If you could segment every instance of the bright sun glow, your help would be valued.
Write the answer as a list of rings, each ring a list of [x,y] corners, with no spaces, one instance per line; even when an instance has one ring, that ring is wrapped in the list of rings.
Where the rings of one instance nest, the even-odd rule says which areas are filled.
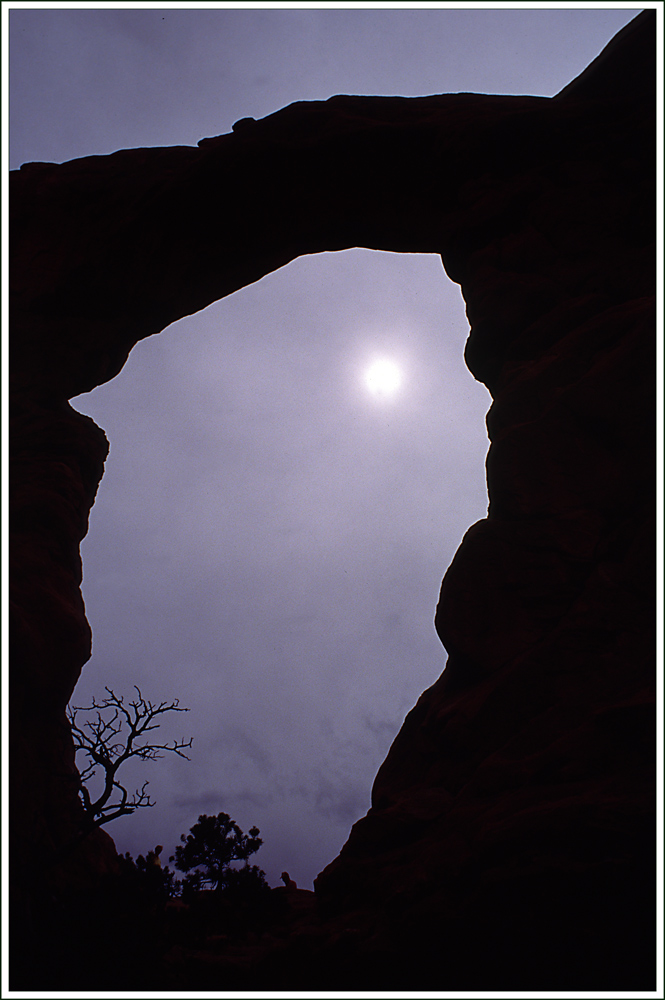
[[[395,363],[388,359],[381,359],[374,362],[367,370],[365,374],[365,380],[368,388],[373,395],[380,398],[390,398],[396,393],[400,386],[402,379],[401,371]]]

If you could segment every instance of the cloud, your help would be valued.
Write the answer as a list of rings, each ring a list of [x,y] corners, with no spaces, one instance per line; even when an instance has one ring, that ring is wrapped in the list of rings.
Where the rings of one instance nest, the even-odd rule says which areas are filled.
[[[179,809],[186,810],[192,814],[196,813],[197,817],[202,813],[210,815],[217,815],[222,811],[234,816],[233,806],[238,804],[251,805],[263,809],[272,803],[273,797],[255,794],[249,791],[237,792],[228,794],[215,790],[200,793],[194,796],[177,796],[173,798],[172,805]]]
[[[309,790],[301,790],[306,801],[311,801],[320,815],[350,829],[350,826],[368,811],[370,803],[367,789],[363,786],[347,787],[342,784],[338,776],[336,780],[320,771],[312,776],[312,784]]]
[[[240,757],[250,761],[262,774],[268,774],[273,766],[272,756],[266,750],[265,746],[237,726],[231,726],[227,724],[211,739],[211,745],[214,750],[219,752],[220,756],[228,760]]]

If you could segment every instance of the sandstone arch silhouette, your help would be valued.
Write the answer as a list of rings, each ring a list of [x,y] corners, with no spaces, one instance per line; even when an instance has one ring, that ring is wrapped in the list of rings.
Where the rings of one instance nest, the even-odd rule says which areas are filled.
[[[65,849],[82,822],[64,710],[91,645],[81,597],[79,548],[108,448],[102,431],[71,408],[67,400],[116,376],[136,342],[303,254],[351,247],[441,253],[447,273],[462,286],[471,327],[466,363],[490,391],[489,517],[468,532],[442,586],[436,626],[450,657],[445,674],[414,707],[375,781],[372,809],[315,884],[329,926],[358,913],[353,937],[338,948],[322,930],[319,960],[328,986],[360,977],[366,988],[439,988],[441,939],[445,939],[446,988],[464,988],[480,941],[484,962],[474,981],[483,988],[650,989],[652,981],[653,651],[653,228],[654,14],[649,10],[632,21],[581,76],[553,99],[462,94],[410,99],[345,97],[290,106],[260,122],[191,147],[131,150],[61,164],[27,164],[12,175],[11,264],[12,326],[12,829],[17,911],[30,931],[30,911],[42,894],[87,885],[114,863],[111,841],[100,834],[76,854]],[[33,882],[35,856],[48,860]]]

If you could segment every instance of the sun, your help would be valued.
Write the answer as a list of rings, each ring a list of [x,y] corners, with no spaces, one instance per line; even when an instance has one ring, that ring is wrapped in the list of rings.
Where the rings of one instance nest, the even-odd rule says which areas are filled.
[[[400,387],[402,380],[402,372],[396,363],[389,359],[383,358],[373,362],[365,372],[365,381],[369,390],[375,397],[386,399],[393,397]]]

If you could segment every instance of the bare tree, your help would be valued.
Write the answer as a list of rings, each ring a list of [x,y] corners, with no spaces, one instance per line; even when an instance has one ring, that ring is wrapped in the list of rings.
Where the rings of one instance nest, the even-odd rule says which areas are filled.
[[[186,712],[190,709],[180,707],[177,699],[170,703],[162,702],[155,704],[143,697],[139,688],[135,685],[138,697],[126,704],[123,697],[118,697],[111,688],[105,687],[108,696],[98,704],[93,697],[92,706],[83,707],[69,706],[67,710],[76,753],[83,752],[88,757],[88,764],[80,773],[79,794],[88,818],[94,826],[98,827],[120,816],[131,814],[137,809],[154,805],[146,791],[147,781],[129,797],[128,791],[117,778],[118,769],[129,759],[155,760],[163,757],[165,752],[172,752],[185,759],[190,759],[183,751],[192,746],[192,740],[160,744],[139,741],[161,724],[155,719],[168,712]],[[99,773],[103,780],[103,788],[98,797],[93,799],[86,784]],[[96,712],[95,717],[78,725],[78,712]]]

